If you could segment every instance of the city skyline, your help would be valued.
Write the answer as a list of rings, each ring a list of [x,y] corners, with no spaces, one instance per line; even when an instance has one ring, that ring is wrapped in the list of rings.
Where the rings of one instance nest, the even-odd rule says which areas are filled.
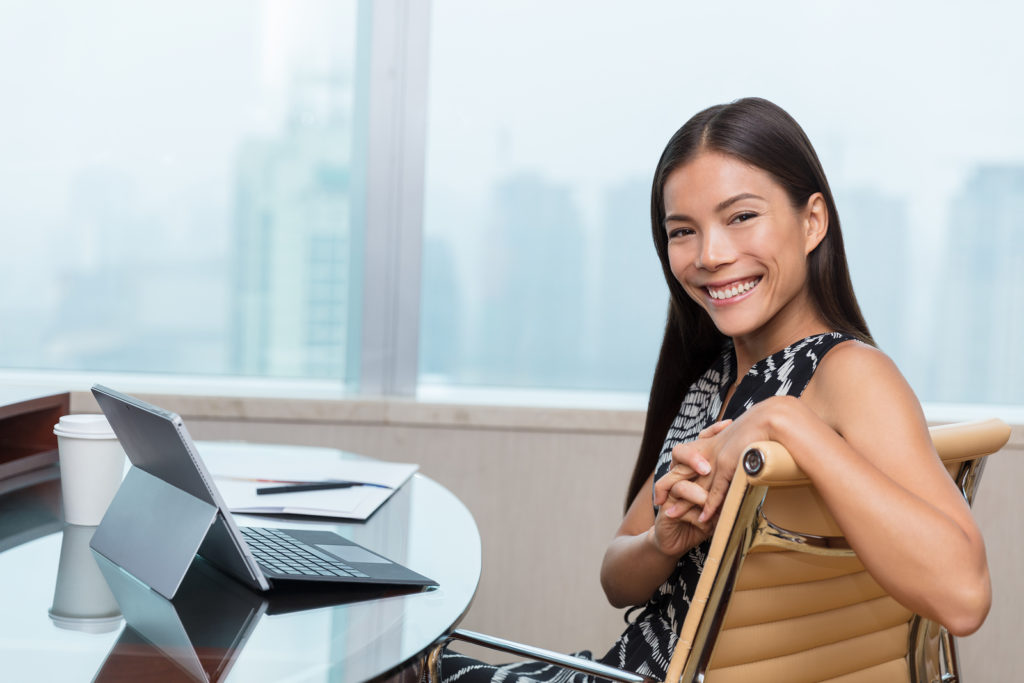
[[[10,366],[289,377],[342,377],[345,372],[351,251],[349,194],[351,122],[338,112],[312,117],[294,114],[277,138],[248,140],[239,148],[234,220],[234,247],[196,262],[187,246],[154,253],[138,227],[153,219],[150,207],[125,208],[132,200],[120,173],[91,171],[78,176],[69,209],[84,228],[59,259],[62,292],[20,345],[7,344]],[[646,181],[638,177],[607,188],[598,212],[581,210],[578,190],[533,171],[517,170],[501,180],[476,211],[499,218],[488,225],[485,250],[425,233],[420,376],[434,384],[585,389],[644,393],[649,384],[667,300],[649,234]],[[1020,260],[1024,247],[1013,222],[1024,195],[1024,164],[980,164],[950,200],[939,239],[943,244],[938,281],[915,282],[910,264],[915,256],[906,199],[880,188],[836,186],[855,290],[874,334],[925,400],[1014,403],[1024,400],[1015,378],[1024,370],[1010,352],[1024,337],[1020,316],[999,316],[1002,304],[1024,295]],[[936,286],[940,296],[929,299],[931,327],[916,331],[907,309]],[[176,299],[205,301],[205,317],[165,305]],[[199,215],[195,219],[211,245],[229,241]],[[984,330],[1000,353],[976,353],[978,330]],[[310,79],[311,88],[345,89],[344,79]],[[83,296],[111,304],[87,311],[75,304]],[[316,95],[310,101],[335,108],[346,99]],[[465,217],[463,201],[440,212]],[[935,370],[949,356],[963,359],[940,373]],[[248,282],[277,281],[274,287],[245,289]],[[286,257],[284,264],[267,269],[267,259]],[[913,341],[922,337],[931,341],[919,352]],[[963,319],[950,327],[947,310]],[[966,231],[952,228],[973,222],[979,226]],[[247,252],[259,256],[246,267]],[[182,269],[186,254],[192,270]]]
[[[605,50],[607,40],[625,41],[650,17],[711,24],[728,16],[722,8],[644,8],[627,17],[606,2],[589,22],[572,22],[572,7],[548,7],[550,22],[530,28],[539,3],[505,12],[451,0],[433,7],[422,238],[420,380],[455,386],[522,386],[646,393],[668,302],[648,234],[648,179],[665,139],[697,108],[752,92],[774,98],[802,122],[819,151],[839,204],[854,283],[872,330],[925,400],[1024,402],[1024,372],[1015,359],[1024,335],[1013,303],[1020,298],[1022,242],[1013,228],[1024,153],[1004,84],[1024,50],[1005,35],[1010,24],[988,27],[984,11],[933,9],[930,25],[965,36],[963,45],[924,40],[909,63],[900,27],[917,26],[913,8],[892,8],[883,27],[852,8],[786,0],[790,14],[756,8],[731,20],[793,38],[809,23],[872,27],[877,45],[857,63],[857,89],[838,70],[857,49],[856,32],[809,35],[823,58],[799,64],[819,89],[792,86],[776,77],[799,58],[784,50],[762,55],[756,42],[741,41],[695,77],[680,63],[665,62],[666,44],[647,39],[632,50]],[[11,330],[0,346],[7,367],[350,379],[359,340],[359,235],[351,193],[364,186],[351,144],[367,131],[356,130],[357,82],[358,6],[320,3],[301,13],[276,0],[250,8],[241,2],[222,7],[190,37],[188,53],[157,29],[184,22],[177,12],[133,9],[113,1],[133,27],[120,43],[97,41],[104,17],[77,7],[55,23],[46,11],[27,4],[0,27],[7,64],[0,74],[19,96],[2,117],[0,175],[10,189],[0,207],[8,247],[0,253],[0,280],[6,288],[0,318]],[[47,25],[63,50],[25,40]],[[708,50],[715,37],[693,35],[690,48]],[[894,62],[917,68],[911,80]],[[997,92],[1000,106],[979,110]],[[958,358],[956,366],[938,371],[947,357]],[[500,21],[507,31],[479,31]],[[529,52],[518,37],[529,29]]]

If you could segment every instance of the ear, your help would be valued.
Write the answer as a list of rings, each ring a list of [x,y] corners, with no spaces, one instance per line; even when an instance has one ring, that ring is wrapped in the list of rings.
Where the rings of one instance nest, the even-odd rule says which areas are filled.
[[[828,221],[829,217],[826,203],[822,194],[818,192],[810,195],[803,213],[805,238],[805,254],[808,254],[816,248],[824,238],[828,230]]]

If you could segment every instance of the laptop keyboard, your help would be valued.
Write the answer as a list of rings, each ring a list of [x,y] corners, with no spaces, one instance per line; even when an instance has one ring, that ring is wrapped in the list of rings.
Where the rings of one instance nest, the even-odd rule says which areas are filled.
[[[254,527],[239,527],[252,553],[260,564],[279,574],[318,577],[329,576],[367,578],[366,574],[323,552],[311,545],[303,543],[279,529]]]

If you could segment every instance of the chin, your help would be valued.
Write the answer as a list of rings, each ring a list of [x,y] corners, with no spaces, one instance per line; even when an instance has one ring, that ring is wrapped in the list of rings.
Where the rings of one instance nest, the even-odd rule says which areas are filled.
[[[713,323],[720,333],[731,338],[742,337],[754,333],[763,326],[745,321],[727,320],[710,316]]]

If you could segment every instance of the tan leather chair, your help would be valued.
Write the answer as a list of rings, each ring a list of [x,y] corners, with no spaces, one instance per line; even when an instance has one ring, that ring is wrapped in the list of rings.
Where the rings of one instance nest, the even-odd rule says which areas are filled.
[[[873,580],[850,549],[821,498],[780,443],[762,442],[748,446],[725,500],[707,560],[670,663],[666,682],[747,683],[830,681],[834,683],[952,683],[959,680],[955,641],[945,628],[902,607]],[[936,449],[969,503],[973,500],[987,455],[997,452],[1008,440],[1011,429],[999,419],[933,427],[931,433]],[[431,652],[426,665],[433,680],[439,683],[437,665],[442,647],[454,638],[614,680],[635,683],[640,677],[567,656],[457,629]]]

